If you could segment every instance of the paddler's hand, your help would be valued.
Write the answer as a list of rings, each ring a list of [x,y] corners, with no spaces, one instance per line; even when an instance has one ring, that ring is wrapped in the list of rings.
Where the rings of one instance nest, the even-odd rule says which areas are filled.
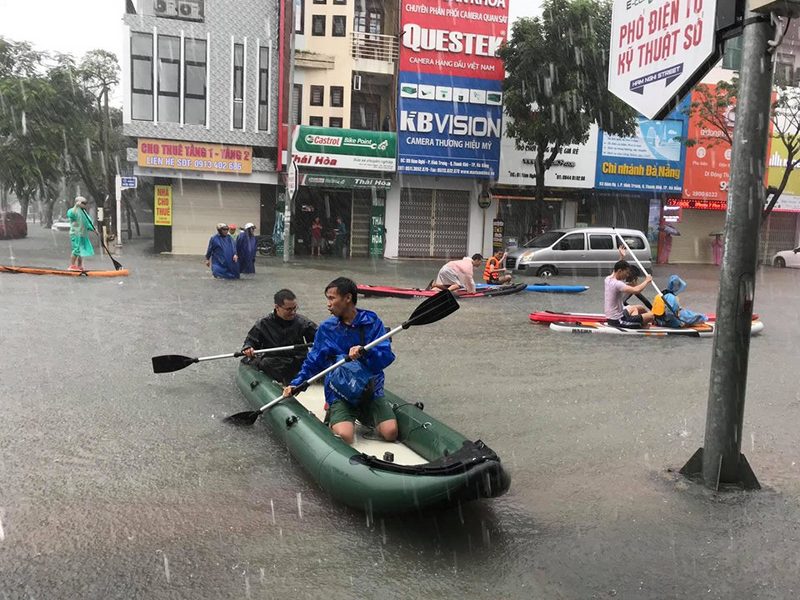
[[[365,350],[363,346],[354,346],[350,348],[348,356],[351,360],[357,360],[365,354]]]
[[[288,398],[292,396],[293,394],[294,387],[292,386],[286,386],[283,390],[283,396],[284,398]]]
[[[235,253],[233,256],[233,262],[238,262],[238,257]]]
[[[244,349],[243,348],[242,353],[243,355],[249,358],[253,358],[255,356],[255,352],[252,347],[248,347]]]

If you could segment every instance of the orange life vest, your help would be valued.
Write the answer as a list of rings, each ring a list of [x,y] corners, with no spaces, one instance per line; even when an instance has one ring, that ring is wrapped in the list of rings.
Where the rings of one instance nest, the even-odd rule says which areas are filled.
[[[492,256],[487,260],[485,269],[483,275],[483,279],[488,282],[491,278],[491,274],[499,270],[500,268],[500,261],[496,257]]]

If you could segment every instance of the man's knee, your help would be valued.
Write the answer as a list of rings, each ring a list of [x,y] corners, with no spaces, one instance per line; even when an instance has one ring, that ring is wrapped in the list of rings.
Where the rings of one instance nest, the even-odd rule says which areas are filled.
[[[331,426],[331,429],[334,434],[340,437],[343,441],[349,445],[352,445],[354,441],[354,424],[350,422],[340,422]]]
[[[395,441],[398,436],[398,427],[396,419],[389,419],[391,420],[384,421],[378,424],[378,431],[381,436],[387,441]]]

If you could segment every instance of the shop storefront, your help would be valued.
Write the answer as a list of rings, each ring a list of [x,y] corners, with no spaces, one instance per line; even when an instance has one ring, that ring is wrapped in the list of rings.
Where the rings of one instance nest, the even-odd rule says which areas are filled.
[[[250,221],[261,226],[261,207],[266,198],[274,200],[277,189],[277,175],[273,172],[259,172],[254,169],[252,147],[139,138],[135,174],[153,177],[156,184],[154,202],[154,246],[156,251],[178,254],[204,254],[210,237],[215,233],[214,226],[219,222],[242,225]]]
[[[387,190],[392,189],[396,160],[396,133],[381,132],[300,126],[295,130],[293,158],[299,169],[299,186],[293,210],[292,230],[295,243],[295,254],[311,254],[311,225],[318,216],[323,227],[323,253],[335,253],[347,257],[379,257],[384,255],[385,235],[384,227]],[[340,219],[346,233],[345,238],[335,236],[337,229],[341,230]]]

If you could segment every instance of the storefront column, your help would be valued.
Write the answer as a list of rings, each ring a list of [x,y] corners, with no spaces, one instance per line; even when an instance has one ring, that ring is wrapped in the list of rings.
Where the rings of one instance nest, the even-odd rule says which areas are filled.
[[[394,185],[387,191],[386,196],[385,218],[386,236],[385,242],[384,257],[389,258],[397,258],[399,253],[400,204],[401,192],[401,186],[397,180]]]

